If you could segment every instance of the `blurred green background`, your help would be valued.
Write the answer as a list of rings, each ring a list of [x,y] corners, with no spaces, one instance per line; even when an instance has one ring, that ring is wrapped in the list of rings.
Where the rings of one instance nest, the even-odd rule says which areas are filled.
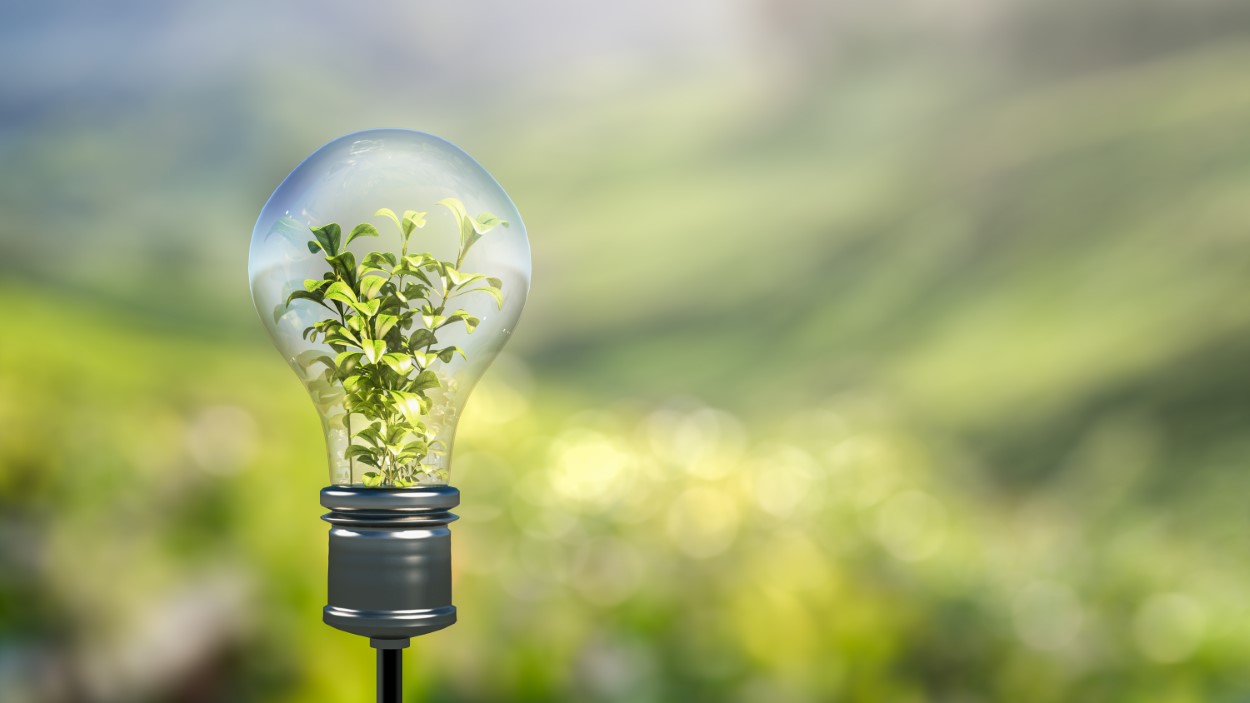
[[[770,0],[617,3],[169,3],[16,3],[0,10],[0,701],[371,701],[374,655],[364,641],[321,625],[326,532],[316,494],[327,478],[317,417],[294,376],[270,347],[247,295],[246,258],[253,221],[270,192],[303,157],[339,134],[382,125],[425,129],[461,145],[496,175],[524,214],[534,250],[534,292],[515,340],[468,404],[451,475],[465,496],[454,534],[459,625],[416,642],[406,655],[408,699],[436,701],[1017,701],[1250,701],[1250,433],[1250,5],[1238,0],[909,0],[881,5]]]

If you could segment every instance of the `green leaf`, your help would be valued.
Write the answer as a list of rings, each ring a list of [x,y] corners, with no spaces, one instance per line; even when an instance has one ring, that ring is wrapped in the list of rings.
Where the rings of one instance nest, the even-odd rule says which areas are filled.
[[[357,431],[353,435],[353,436],[379,446],[384,443],[380,433],[381,424],[376,421]]]
[[[317,291],[331,283],[331,279],[306,279],[304,282],[304,291],[311,292]]]
[[[312,301],[329,308],[325,303],[320,292],[313,292],[298,290],[291,293],[286,300],[286,305],[290,305],[294,300],[304,299]]]
[[[423,270],[418,270],[411,273],[425,284],[427,290],[433,290],[435,284],[434,283],[432,278]]]
[[[499,225],[507,226],[507,223],[488,212],[481,212],[475,220],[469,217],[463,203],[455,198],[446,198],[438,202],[451,210],[457,222],[460,236],[460,259],[462,259],[474,243],[483,235]]]
[[[414,363],[412,357],[406,354],[392,352],[384,355],[381,358],[383,362],[401,376],[406,376],[414,367]]]
[[[415,425],[420,424],[420,417],[428,410],[429,400],[420,394],[414,392],[398,391],[390,391],[389,393],[394,403],[395,407],[409,423]]]
[[[379,237],[380,233],[373,225],[366,223],[361,223],[354,228],[347,236],[344,246],[350,245],[353,240],[360,237]]]
[[[357,280],[363,282],[366,277],[379,279],[383,283],[388,283],[391,279],[391,274],[389,269],[368,268],[362,264],[358,269]]]
[[[407,255],[397,265],[393,271],[393,274],[421,275],[420,269],[429,266],[436,266],[439,262],[428,254],[417,254],[415,255]],[[420,276],[424,279],[424,275]]]
[[[380,358],[386,353],[386,346],[384,341],[380,340],[369,340],[362,344],[363,353],[370,363],[377,363]]]
[[[430,330],[426,328],[417,328],[409,338],[409,348],[415,350],[427,347],[437,342],[436,335]]]
[[[395,287],[389,284],[382,289],[378,301],[380,304],[379,313],[401,317],[406,310],[406,306],[402,305],[396,294]]]
[[[327,335],[325,341],[327,343],[333,345],[337,344],[345,346],[352,346],[361,347],[361,339],[346,328],[341,328]]]
[[[485,278],[483,274],[471,274],[463,273],[450,266],[445,266],[443,269],[444,273],[454,286],[459,287],[473,281]]]
[[[464,205],[458,198],[446,198],[437,202],[448,208],[452,213],[457,223],[459,234],[459,238],[461,249],[465,250],[470,237],[474,233],[472,220],[468,216]]]
[[[480,319],[464,310],[458,310],[446,318],[438,327],[442,327],[453,323],[457,321],[464,321],[467,332],[472,333],[480,322]]]
[[[324,251],[318,241],[313,240],[307,241],[307,247],[310,253],[315,254]]]
[[[351,304],[351,307],[370,319],[377,314],[381,304],[380,300],[375,298],[371,300]]]
[[[425,441],[415,440],[406,444],[401,451],[396,453],[396,459],[402,461],[409,461],[418,460],[424,457],[429,451],[428,446]]]
[[[388,217],[402,232],[402,226],[398,217],[394,211],[388,208],[381,208],[375,212],[375,217],[380,216]]]
[[[488,212],[481,212],[473,223],[475,231],[480,235],[488,232],[496,227],[501,225],[505,227],[509,226],[509,223]]]
[[[363,476],[363,482],[366,487],[377,487],[381,486],[383,479],[382,475],[376,472],[366,472]]]
[[[360,280],[358,285],[359,299],[365,299],[376,298],[383,285],[387,284],[387,279],[372,275]]]
[[[299,353],[295,358],[295,363],[302,368],[309,369],[315,364],[320,363],[324,365],[328,368],[334,368],[335,365],[334,360],[323,352],[314,349]]]
[[[420,212],[413,210],[407,210],[404,214],[402,227],[405,235],[409,237],[414,229],[423,228],[426,223],[426,212]]]
[[[425,370],[420,373],[408,386],[408,390],[414,392],[419,392],[438,387],[441,385],[437,376],[433,371]]]
[[[356,260],[354,255],[349,251],[345,251],[335,256],[327,257],[326,261],[331,264],[333,271],[342,279],[346,281],[354,281],[356,272]]]
[[[502,309],[504,302],[504,296],[502,292],[498,287],[490,286],[486,286],[484,287],[476,288],[467,292],[479,292],[486,293],[494,299],[499,309]]]
[[[341,238],[341,230],[338,224],[331,223],[319,228],[311,229],[312,233],[322,249],[328,256],[333,257],[339,253],[339,246]]]
[[[454,197],[449,197],[438,201],[438,204],[445,206],[451,211],[458,224],[467,223],[469,220],[466,209],[462,201]]]
[[[390,330],[399,322],[399,317],[392,315],[383,314],[374,317],[375,333],[375,338],[384,338]]]
[[[367,456],[372,457],[377,451],[375,448],[357,444],[353,444],[348,447],[344,453],[344,459],[350,459],[362,456]]]
[[[386,435],[387,441],[386,445],[389,450],[393,451],[397,450],[401,441],[408,432],[410,427],[420,424],[419,422],[415,423],[401,422],[392,422]],[[425,403],[422,403],[423,408]]]
[[[408,283],[402,292],[398,291],[396,293],[397,299],[404,303],[414,302],[420,300],[428,300],[429,287],[415,283]]]
[[[465,353],[459,346],[452,346],[439,350],[437,354],[438,358],[445,363],[449,363],[457,352],[458,353],[467,360]]]
[[[328,336],[342,327],[336,320],[327,319],[318,321],[305,330],[305,339],[315,339],[317,335]]]
[[[396,255],[390,252],[371,252],[365,256],[361,263],[362,266],[369,268],[374,268],[382,270],[387,270],[396,265],[397,261]]]
[[[342,281],[334,281],[327,289],[325,293],[325,298],[341,302],[349,305],[353,305],[359,302],[355,292],[348,284]]]
[[[347,351],[341,352],[334,358],[335,365],[341,368],[346,368],[348,364],[358,360],[362,353],[361,351]]]

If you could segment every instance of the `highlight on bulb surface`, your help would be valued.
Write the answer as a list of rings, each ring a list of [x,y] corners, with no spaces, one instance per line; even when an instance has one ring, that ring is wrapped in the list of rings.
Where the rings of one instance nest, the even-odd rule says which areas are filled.
[[[305,385],[322,420],[332,484],[398,488],[447,483],[456,428],[470,391],[511,335],[528,295],[531,263],[528,240],[518,211],[494,178],[464,151],[440,138],[418,131],[387,129],[353,133],[322,146],[286,177],[264,206],[253,233],[249,257],[249,275],[253,301],[276,346]]]

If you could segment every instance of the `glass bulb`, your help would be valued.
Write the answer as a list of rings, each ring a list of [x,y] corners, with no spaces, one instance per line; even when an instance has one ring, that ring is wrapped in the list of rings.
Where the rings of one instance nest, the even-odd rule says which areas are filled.
[[[514,331],[528,293],[531,265],[526,231],[514,204],[493,177],[464,151],[442,139],[419,131],[384,129],[348,134],[321,147],[288,175],[265,204],[252,235],[248,272],[254,303],[276,346],[307,388],[323,423],[332,485],[396,487],[446,483],[455,431],[471,389]]]

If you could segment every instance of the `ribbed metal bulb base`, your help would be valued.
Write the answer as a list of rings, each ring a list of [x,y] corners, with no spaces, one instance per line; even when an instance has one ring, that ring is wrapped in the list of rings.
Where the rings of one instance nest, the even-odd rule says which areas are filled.
[[[458,517],[449,511],[459,504],[459,490],[449,486],[431,486],[408,489],[381,489],[331,486],[321,490],[321,505],[332,511],[322,517],[331,524],[329,540],[328,600],[323,617],[325,623],[344,631],[378,640],[404,640],[448,627],[456,621],[456,607],[452,604],[450,523]]]

